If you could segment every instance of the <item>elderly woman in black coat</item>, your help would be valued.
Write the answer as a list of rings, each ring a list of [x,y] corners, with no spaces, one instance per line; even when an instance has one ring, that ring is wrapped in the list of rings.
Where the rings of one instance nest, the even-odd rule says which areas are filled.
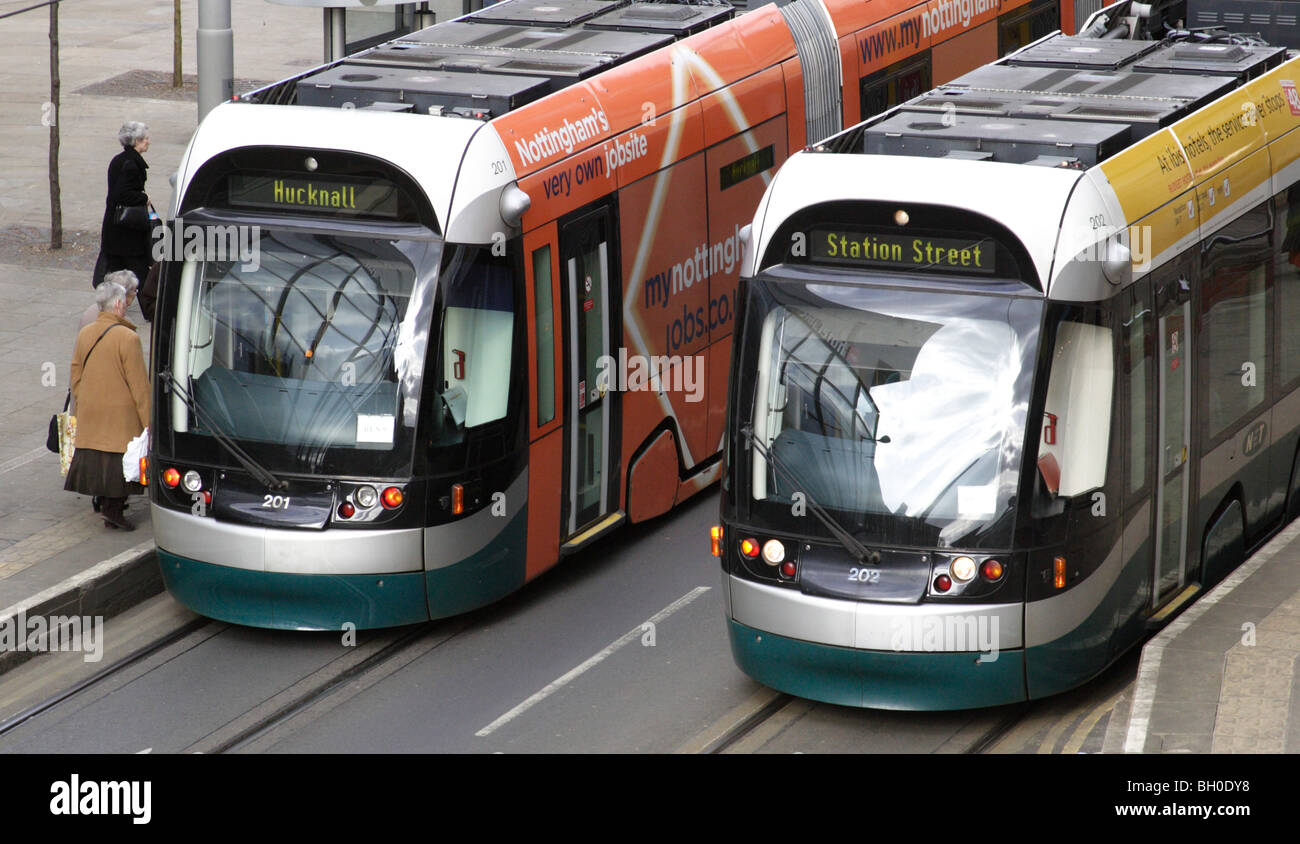
[[[146,278],[151,264],[151,236],[149,230],[120,225],[113,220],[118,206],[147,206],[149,201],[145,188],[148,166],[142,154],[148,150],[150,139],[148,127],[143,123],[132,121],[123,124],[117,136],[124,150],[110,161],[107,174],[108,190],[101,232],[101,251],[91,286],[97,286],[105,274],[120,270],[131,270],[139,280]]]

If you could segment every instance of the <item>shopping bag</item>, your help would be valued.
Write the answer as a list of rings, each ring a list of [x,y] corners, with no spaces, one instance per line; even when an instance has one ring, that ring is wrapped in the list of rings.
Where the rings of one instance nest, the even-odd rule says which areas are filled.
[[[148,444],[148,429],[146,428],[142,433],[130,441],[122,458],[124,478],[127,482],[140,483],[140,460],[147,456]]]
[[[65,411],[56,415],[59,445],[60,467],[61,475],[66,477],[75,452],[76,420],[75,416]]]

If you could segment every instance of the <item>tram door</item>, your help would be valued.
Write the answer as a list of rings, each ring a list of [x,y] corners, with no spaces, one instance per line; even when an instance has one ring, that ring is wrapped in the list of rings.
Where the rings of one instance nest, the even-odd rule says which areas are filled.
[[[604,519],[618,504],[612,490],[611,457],[617,453],[612,437],[615,397],[598,377],[602,356],[611,355],[611,328],[616,312],[610,292],[617,288],[614,279],[613,217],[610,209],[604,206],[560,226],[561,273],[565,284],[566,311],[565,364],[568,382],[566,416],[566,513],[564,534],[571,538]]]
[[[1177,262],[1156,286],[1159,347],[1157,351],[1158,440],[1157,459],[1155,557],[1152,603],[1156,607],[1175,594],[1185,584],[1188,558],[1187,539],[1189,495],[1190,420],[1192,344],[1189,277],[1183,262]]]

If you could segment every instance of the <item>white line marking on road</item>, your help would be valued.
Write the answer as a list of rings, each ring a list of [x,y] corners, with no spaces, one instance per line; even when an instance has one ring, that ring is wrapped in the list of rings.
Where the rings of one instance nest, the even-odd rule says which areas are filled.
[[[712,587],[699,586],[661,610],[645,622],[638,624],[625,634],[579,665],[546,686],[477,732],[476,736],[485,737],[516,718],[523,713],[607,658],[620,649],[643,635],[643,627],[644,623],[657,624],[704,593]]]
[[[25,465],[37,459],[43,455],[51,453],[43,446],[32,450],[25,454],[11,459],[1,464],[0,465],[0,474],[2,474]]]
[[[1278,534],[1233,573],[1181,614],[1143,648],[1138,678],[1134,687],[1134,696],[1124,753],[1144,753],[1162,656],[1165,649],[1174,639],[1260,568],[1280,550],[1300,535],[1300,519]]]

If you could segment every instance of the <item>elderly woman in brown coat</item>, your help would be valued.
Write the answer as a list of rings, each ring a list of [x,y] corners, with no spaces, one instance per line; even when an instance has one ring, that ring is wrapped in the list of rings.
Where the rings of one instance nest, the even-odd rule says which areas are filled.
[[[124,286],[107,280],[96,287],[96,299],[100,312],[97,319],[79,331],[71,367],[71,387],[77,410],[75,449],[64,489],[102,498],[102,513],[107,527],[134,530],[122,513],[127,495],[144,493],[144,486],[124,481],[122,457],[130,440],[139,435],[148,424],[150,413],[150,389],[141,342],[134,325],[124,318],[128,300]]]

